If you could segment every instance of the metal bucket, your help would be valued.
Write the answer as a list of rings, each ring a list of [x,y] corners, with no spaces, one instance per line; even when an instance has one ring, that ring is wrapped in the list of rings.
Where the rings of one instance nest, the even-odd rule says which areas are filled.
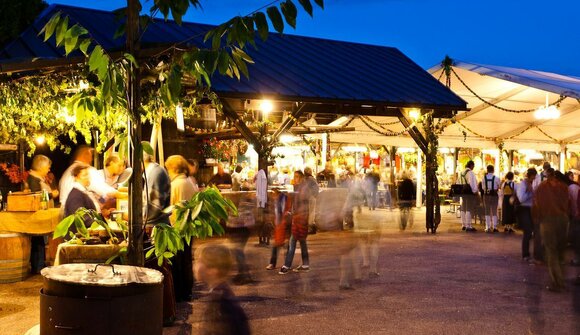
[[[30,237],[27,235],[19,233],[7,232],[0,232],[0,283],[10,283],[24,280],[28,276],[30,268],[30,258],[31,246]]]
[[[92,264],[67,264],[43,269],[41,273],[44,278],[43,288],[40,293],[40,335],[76,334],[89,335],[105,334],[116,335],[136,334],[153,335],[162,335],[163,275],[158,271],[141,267],[117,265],[108,267]]]

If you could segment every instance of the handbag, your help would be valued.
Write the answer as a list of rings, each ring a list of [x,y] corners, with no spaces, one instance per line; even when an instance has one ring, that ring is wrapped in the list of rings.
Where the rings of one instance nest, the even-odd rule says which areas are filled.
[[[467,182],[466,177],[466,173],[461,173],[461,179],[462,177],[464,183],[460,184],[452,184],[450,188],[451,196],[458,195],[466,195],[473,194],[471,187]]]

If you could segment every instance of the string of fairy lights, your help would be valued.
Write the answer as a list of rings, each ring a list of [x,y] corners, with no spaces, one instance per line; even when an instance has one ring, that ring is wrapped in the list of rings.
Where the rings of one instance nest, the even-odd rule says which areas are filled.
[[[500,106],[497,104],[487,100],[475,92],[458,74],[453,67],[453,60],[448,57],[446,57],[442,64],[442,71],[438,78],[440,82],[445,74],[445,83],[449,88],[451,85],[451,78],[452,76],[458,80],[471,94],[486,105],[505,112],[514,113],[529,113],[536,112],[537,108],[529,109],[512,109]],[[445,124],[438,125],[438,134],[442,133],[445,128],[451,124],[456,123],[464,130],[474,136],[482,139],[497,142],[515,138],[532,129],[535,128],[548,139],[558,144],[562,144],[562,141],[550,135],[536,124],[531,124],[517,133],[511,135],[506,137],[493,137],[484,135],[470,128],[463,123],[455,119],[455,117]],[[551,103],[546,103],[546,108],[551,107],[559,107],[562,101],[566,99],[566,95],[561,94],[557,100]],[[568,143],[571,144],[580,142],[580,139]],[[577,99],[577,100],[580,105],[580,99]]]

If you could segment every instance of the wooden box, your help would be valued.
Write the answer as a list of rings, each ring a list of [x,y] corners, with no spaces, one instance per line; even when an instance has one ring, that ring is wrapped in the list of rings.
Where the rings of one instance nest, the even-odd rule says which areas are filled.
[[[8,195],[7,200],[7,211],[17,211],[21,212],[26,211],[36,211],[40,210],[41,192],[32,193],[28,192],[13,192]]]

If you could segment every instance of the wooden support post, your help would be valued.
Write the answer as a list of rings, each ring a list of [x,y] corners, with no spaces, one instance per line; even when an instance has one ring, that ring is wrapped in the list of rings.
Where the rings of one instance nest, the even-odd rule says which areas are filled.
[[[455,178],[455,183],[457,183],[458,179],[458,173],[457,175],[459,164],[459,160],[458,162],[460,149],[456,147],[454,151],[453,170],[453,175]]]
[[[129,232],[128,261],[130,265],[143,266],[144,262],[143,237],[143,189],[142,164],[141,153],[137,150],[142,150],[141,143],[141,118],[139,114],[140,102],[140,76],[139,69],[129,64],[127,74],[127,98],[128,112],[132,117],[132,128],[128,129],[129,137],[133,143],[135,150],[131,152],[132,168],[133,168],[132,181],[129,185]],[[127,12],[126,35],[126,48],[129,53],[139,60],[139,4],[137,0],[128,0]]]

